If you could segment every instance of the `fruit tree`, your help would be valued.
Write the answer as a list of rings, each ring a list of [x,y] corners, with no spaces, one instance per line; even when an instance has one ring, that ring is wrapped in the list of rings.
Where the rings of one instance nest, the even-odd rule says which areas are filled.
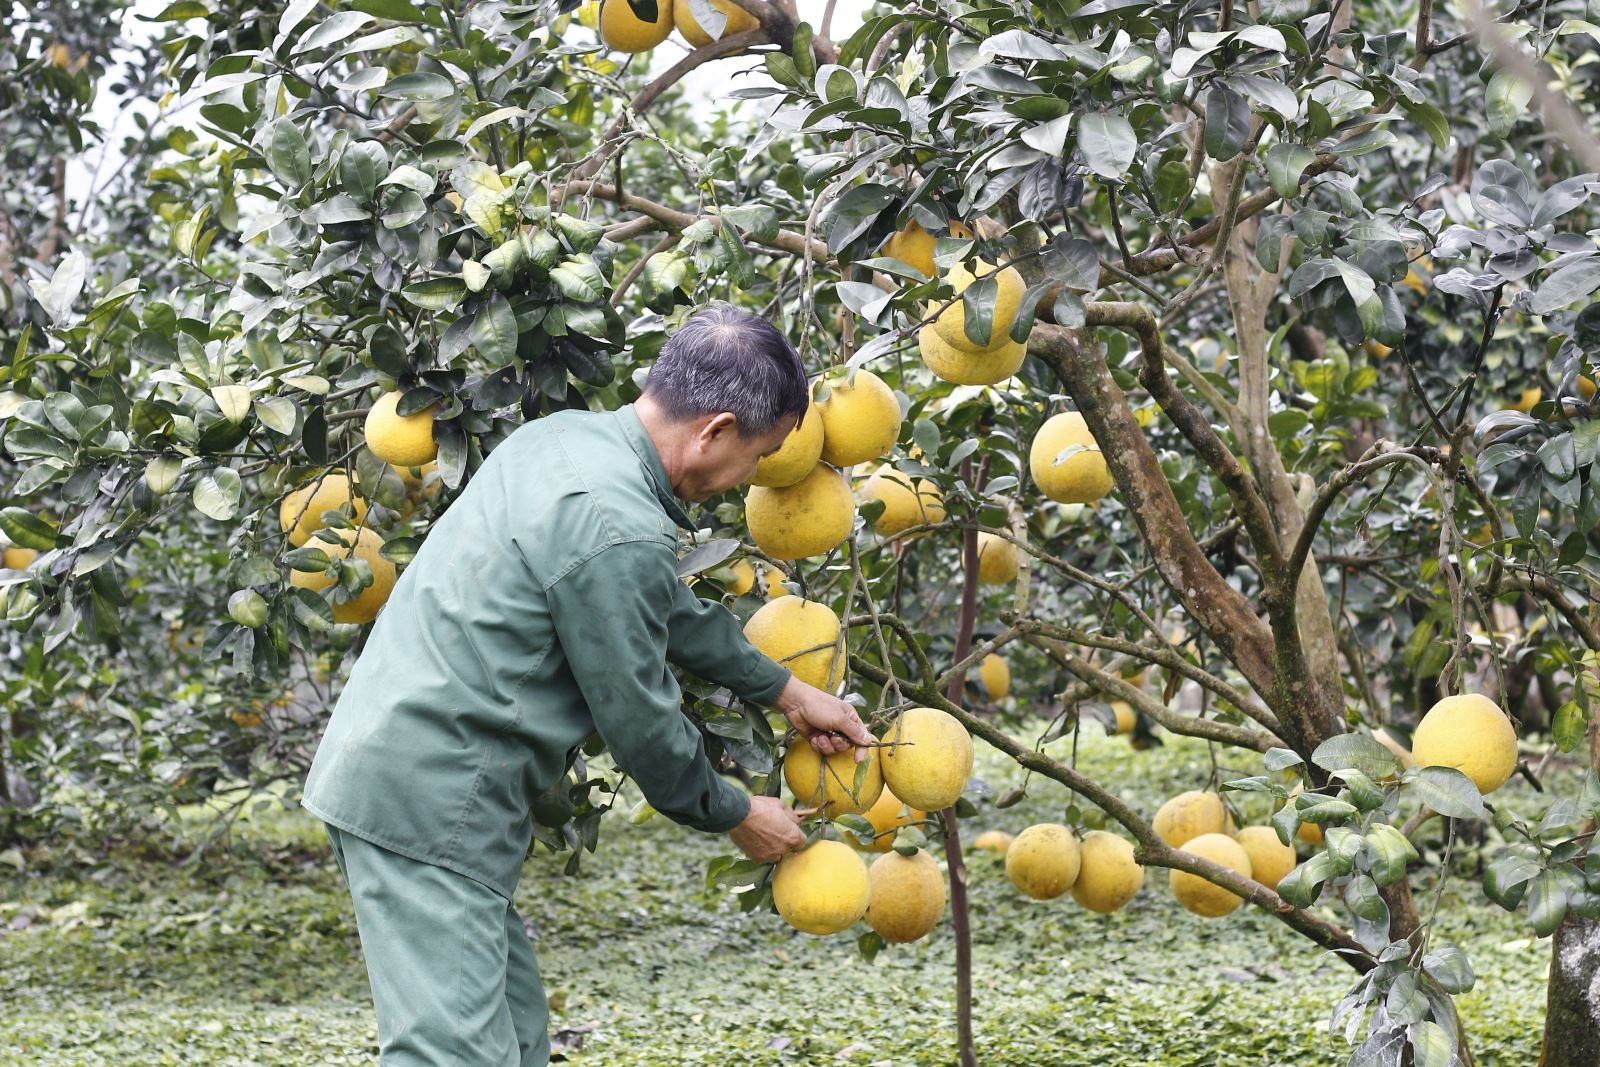
[[[1262,908],[1352,969],[1332,1022],[1359,1063],[1473,1063],[1453,997],[1474,985],[1472,961],[1433,933],[1439,886],[1466,878],[1553,943],[1544,1063],[1589,1063],[1600,1028],[1587,996],[1600,956],[1600,678],[1597,373],[1600,360],[1600,28],[1578,0],[966,3],[929,0],[864,8],[858,29],[834,34],[832,0],[627,0],[558,4],[178,0],[119,42],[120,3],[72,23],[35,11],[0,48],[7,162],[0,242],[0,608],[9,624],[0,726],[0,835],[117,828],[235,785],[299,780],[343,668],[429,528],[500,440],[545,413],[630,403],[668,332],[694,305],[720,298],[773,318],[796,343],[815,382],[811,415],[747,488],[705,505],[681,575],[746,618],[749,637],[812,681],[856,696],[880,743],[860,765],[789,745],[763,713],[689,678],[685,704],[728,773],[816,809],[810,846],[772,868],[725,857],[710,877],[811,935],[851,935],[868,954],[950,923],[957,944],[959,1049],[973,1063],[962,833],[1015,801],[970,778],[974,743],[1001,750],[1062,799],[1062,821],[984,837],[1021,894],[1105,913],[1168,891],[1202,923]],[[1127,735],[1137,749],[1185,734],[1212,746],[1211,773],[1157,811],[1137,810],[1073,766],[1070,740],[1087,729]],[[594,743],[538,811],[537,840],[578,868],[621,784]],[[714,62],[737,72],[729,110],[691,101],[679,84]],[[120,142],[107,126],[107,104],[136,116]]]

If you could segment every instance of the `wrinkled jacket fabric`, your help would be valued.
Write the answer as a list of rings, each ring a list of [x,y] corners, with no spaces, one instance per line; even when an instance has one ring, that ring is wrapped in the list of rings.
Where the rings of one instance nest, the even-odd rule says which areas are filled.
[[[333,826],[400,854],[460,872],[510,898],[532,837],[531,802],[564,775],[571,752],[596,731],[654,808],[678,822],[709,833],[727,831],[745,819],[750,799],[714,771],[696,728],[680,709],[680,692],[668,661],[756,703],[771,704],[791,674],[748,644],[733,613],[699,597],[675,576],[677,528],[691,525],[672,494],[663,462],[631,405],[613,413],[562,412],[520,427],[495,449],[431,531],[378,617],[337,703],[305,784],[303,806]]]

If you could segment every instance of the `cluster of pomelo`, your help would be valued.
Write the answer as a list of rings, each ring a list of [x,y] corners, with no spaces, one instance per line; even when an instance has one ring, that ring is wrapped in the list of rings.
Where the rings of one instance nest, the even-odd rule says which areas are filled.
[[[689,0],[654,0],[653,19],[648,5],[641,3],[638,11],[626,0],[602,0],[598,21],[600,35],[606,46],[615,51],[633,53],[650,51],[664,42],[675,28],[691,47],[698,48],[712,44],[713,36],[697,20]],[[710,6],[726,17],[718,39],[756,29],[759,24],[756,18],[730,0],[711,0]]]
[[[370,571],[371,580],[352,595],[334,599],[331,608],[336,623],[360,624],[372,621],[389,598],[397,577],[395,565],[381,554],[385,539],[366,523],[370,505],[346,473],[328,470],[285,496],[279,506],[280,527],[292,547],[318,548],[331,558],[362,561]],[[408,489],[399,518],[407,519],[418,500],[436,495],[440,488],[433,423],[436,405],[402,415],[397,409],[403,394],[397,390],[385,393],[371,405],[364,424],[365,447],[377,457],[390,465]],[[328,569],[290,570],[290,585],[323,592],[341,583],[337,573]],[[341,518],[335,522],[328,513],[336,511]]]

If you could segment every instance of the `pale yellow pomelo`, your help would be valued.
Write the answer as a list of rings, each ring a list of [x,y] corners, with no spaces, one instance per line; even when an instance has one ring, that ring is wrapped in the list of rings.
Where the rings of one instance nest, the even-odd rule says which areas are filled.
[[[674,0],[672,14],[677,29],[687,42],[695,48],[703,47],[712,43],[713,37],[696,21],[689,0]],[[727,16],[726,23],[718,39],[757,29],[760,24],[756,18],[729,0],[711,0],[713,7]]]
[[[1058,414],[1046,421],[1036,435],[1030,448],[1029,463],[1031,477],[1048,498],[1064,504],[1089,503],[1104,497],[1113,488],[1113,481],[1100,448],[1080,413],[1073,411]],[[1075,446],[1080,448],[1057,464],[1056,459],[1064,451]]]
[[[872,806],[862,814],[873,825],[874,837],[870,840],[864,840],[850,831],[844,831],[844,836],[848,842],[867,850],[880,853],[889,851],[893,844],[895,835],[891,831],[913,824],[925,818],[925,813],[906,805],[886,785]]]
[[[891,747],[881,749],[884,780],[889,788],[905,802],[924,811],[937,811],[951,806],[960,796],[971,774],[974,754],[971,737],[959,721],[941,710],[915,706],[903,712],[881,739]]]
[[[924,363],[937,377],[949,382],[966,385],[994,385],[1016,375],[1026,358],[1026,345],[1013,341],[1005,332],[991,337],[991,348],[976,350],[961,348],[946,342],[931,323],[918,332],[919,352]]]
[[[1480,694],[1463,694],[1439,700],[1424,716],[1413,734],[1413,752],[1418,766],[1445,766],[1457,768],[1471,778],[1481,793],[1488,794],[1503,785],[1515,771],[1517,760],[1517,738],[1510,720],[1497,704]]]
[[[830,820],[846,814],[860,814],[872,808],[882,794],[884,786],[878,749],[869,749],[867,759],[858,765],[854,749],[823,757],[805,739],[797,737],[790,744],[783,762],[784,780],[800,806],[806,808],[822,807],[824,816]]]
[[[869,902],[866,914],[867,924],[888,942],[905,943],[917,940],[932,930],[942,915],[947,900],[943,874],[938,864],[928,852],[920,850],[909,857],[891,851],[875,859],[869,869]]]
[[[885,507],[873,525],[874,532],[883,537],[892,537],[910,528],[942,522],[947,514],[937,485],[929,479],[917,479],[886,465],[877,470],[864,484],[862,491],[866,499],[883,501]],[[909,535],[908,540],[925,536],[927,530]]]
[[[1224,834],[1228,831],[1230,819],[1221,799],[1217,794],[1203,791],[1187,791],[1166,801],[1158,811],[1152,826],[1159,837],[1172,847],[1182,847],[1192,838],[1207,834]]]
[[[785,487],[797,483],[813,471],[821,457],[824,435],[822,418],[816,404],[811,404],[799,425],[786,438],[777,452],[758,461],[756,472],[751,481],[752,485],[773,488]]]
[[[748,559],[739,559],[726,567],[722,583],[725,591],[735,596],[743,595],[751,590],[755,583],[755,568]]]
[[[1170,886],[1178,902],[1188,910],[1204,917],[1218,917],[1231,913],[1243,903],[1243,898],[1196,875],[1175,869],[1170,871]],[[1206,833],[1184,843],[1183,850],[1193,855],[1219,864],[1247,877],[1252,877],[1251,860],[1242,845],[1224,833]]]
[[[1522,389],[1516,402],[1508,405],[1506,410],[1514,410],[1524,413],[1528,413],[1542,400],[1542,389],[1537,387]]]
[[[988,348],[994,348],[1001,338],[1007,336],[1017,316],[1026,287],[1024,279],[1014,267],[1006,266],[996,274],[997,290],[992,317]],[[940,337],[946,344],[968,352],[980,351],[980,347],[968,338],[965,331],[965,301],[957,299],[940,313],[934,324]],[[975,274],[959,262],[951,268],[945,279],[959,297],[976,279],[996,272],[994,264],[978,259]]]
[[[1142,887],[1145,869],[1135,861],[1133,845],[1119,836],[1103,831],[1091,831],[1086,833],[1080,845],[1080,871],[1071,888],[1072,897],[1081,905],[1097,913],[1110,913],[1126,905]]]
[[[934,258],[938,238],[928,232],[914,219],[888,239],[881,248],[881,254],[890,257],[917,268],[926,277],[933,278],[937,269]],[[960,222],[952,222],[949,227],[950,236],[960,238],[970,238],[973,232]]]
[[[786,667],[800,680],[830,693],[841,679],[836,645],[841,625],[838,616],[827,606],[794,595],[770,600],[751,615],[743,627],[744,636],[766,656]]]
[[[384,543],[383,538],[368,527],[357,530],[331,529],[326,531],[337,536],[340,544],[335,544],[318,537],[306,546],[318,548],[335,558],[358,558],[367,562],[373,581],[352,599],[330,605],[335,622],[362,624],[373,620],[387,601],[396,581],[396,570],[393,563],[381,556],[380,551]],[[313,572],[290,570],[290,585],[320,591],[334,584],[335,577],[326,571]]]
[[[1251,826],[1239,830],[1234,836],[1249,858],[1253,879],[1270,888],[1275,889],[1279,881],[1296,866],[1297,856],[1294,847],[1283,843],[1274,828],[1267,826]]]
[[[1109,704],[1115,717],[1115,734],[1120,735],[1128,735],[1133,733],[1137,723],[1137,717],[1135,711],[1128,703],[1121,701],[1116,701]]]
[[[998,586],[1016,581],[1019,565],[1018,549],[1012,542],[996,535],[982,532],[977,535],[978,565],[979,582]]]
[[[902,415],[898,400],[887,384],[870,371],[856,370],[852,381],[843,376],[828,380],[828,396],[816,405],[820,412],[824,436],[821,458],[835,466],[846,467],[885,456],[892,450],[900,431]]]
[[[788,560],[823,554],[835,548],[849,536],[855,517],[855,504],[848,484],[842,473],[819,463],[798,483],[783,488],[752,487],[746,493],[746,521],[752,537],[760,548],[774,558]]]
[[[1079,843],[1071,830],[1060,824],[1045,823],[1028,827],[1015,837],[1005,855],[1006,875],[1017,889],[1033,899],[1044,900],[1053,899],[1069,889],[1079,876],[1081,863]]]
[[[774,567],[768,566],[763,569],[763,586],[766,596],[769,600],[794,595],[793,591],[783,584],[786,578],[783,572]]]
[[[992,702],[998,702],[1004,699],[1009,693],[1011,674],[1008,662],[1000,655],[992,653],[980,660],[979,675]]]
[[[30,566],[38,555],[37,550],[16,546],[6,546],[3,552],[3,565],[5,569],[23,570]]]
[[[355,490],[349,478],[343,473],[331,472],[286,495],[280,505],[280,528],[286,533],[291,544],[297,547],[304,545],[313,534],[324,526],[322,515],[326,511],[341,511],[355,523],[360,525],[367,512],[367,502]]]
[[[972,849],[990,851],[1002,856],[1006,854],[1014,840],[1013,835],[1004,831],[994,830],[981,832],[972,842]]]
[[[434,414],[438,405],[432,405],[417,413],[403,416],[397,413],[397,406],[403,394],[397,390],[386,393],[373,403],[365,419],[364,428],[365,443],[370,451],[379,458],[398,467],[420,466],[435,460],[438,450],[433,431]]]
[[[634,13],[627,0],[603,0],[600,12],[599,28],[602,39],[609,48],[620,52],[637,53],[651,50],[666,40],[674,26],[674,0],[656,0],[657,13],[655,21],[647,22]]]
[[[833,934],[848,928],[865,914],[870,898],[870,882],[867,867],[857,852],[839,841],[819,840],[803,849],[785,856],[776,866],[772,879],[773,900],[780,916],[797,930],[816,935]]]

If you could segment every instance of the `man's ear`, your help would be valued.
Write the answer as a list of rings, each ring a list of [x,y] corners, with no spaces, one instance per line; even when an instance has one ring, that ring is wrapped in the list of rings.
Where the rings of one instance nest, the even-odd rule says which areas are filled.
[[[738,421],[737,416],[730,412],[719,412],[707,418],[702,425],[698,435],[702,445],[707,445],[725,435],[733,435],[738,433]]]

